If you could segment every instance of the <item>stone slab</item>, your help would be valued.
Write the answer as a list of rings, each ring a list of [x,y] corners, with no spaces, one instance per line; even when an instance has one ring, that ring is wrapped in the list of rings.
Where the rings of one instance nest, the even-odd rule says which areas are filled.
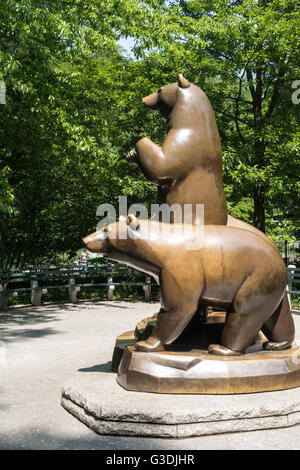
[[[109,414],[113,415],[113,400],[127,402],[129,395],[132,406],[136,407],[138,402],[147,395],[125,391],[116,384],[115,374],[110,373],[110,362],[116,336],[133,328],[140,319],[151,315],[159,309],[159,304],[148,302],[84,302],[80,301],[76,304],[64,303],[51,304],[47,303],[37,307],[14,307],[0,314],[1,325],[0,364],[1,385],[0,406],[0,449],[63,450],[134,450],[178,450],[273,449],[300,449],[300,424],[285,428],[200,436],[181,439],[153,437],[109,435],[99,435],[65,410],[60,404],[61,388],[62,384],[72,383],[78,386],[80,377],[92,382],[97,392],[93,399],[102,402],[105,394],[105,410],[110,405]],[[300,315],[294,315],[297,333],[296,338],[300,338]],[[166,407],[166,401],[159,403],[159,408]],[[120,396],[116,389],[120,389],[124,393]],[[152,400],[157,400],[158,396],[151,395]],[[246,400],[252,400],[252,396],[248,395]],[[185,401],[191,397],[184,397]]]
[[[150,437],[183,438],[228,433],[281,428],[297,425],[300,421],[300,387],[288,390],[260,393],[232,395],[183,395],[155,394],[140,392],[129,392],[120,387],[116,381],[116,374],[110,373],[100,378],[96,374],[88,379],[80,379],[66,385],[62,390],[62,406],[90,428],[99,434]]]

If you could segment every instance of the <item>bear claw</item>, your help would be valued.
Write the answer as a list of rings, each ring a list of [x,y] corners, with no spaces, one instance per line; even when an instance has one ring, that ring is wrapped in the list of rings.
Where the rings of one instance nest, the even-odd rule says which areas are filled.
[[[126,159],[128,163],[137,163],[138,161],[138,155],[135,149],[133,149],[126,155]]]
[[[158,339],[152,338],[151,337],[144,341],[140,341],[136,343],[136,348],[137,346],[138,351],[145,352],[150,352],[163,351],[164,349],[163,345],[162,344]]]
[[[224,346],[216,344],[211,344],[208,348],[208,353],[211,354],[226,356],[239,356],[243,354],[243,353],[239,351],[235,351]]]
[[[286,349],[292,346],[292,341],[274,342],[269,341],[271,342],[266,342],[263,344],[263,348],[264,350],[273,351],[277,351]]]

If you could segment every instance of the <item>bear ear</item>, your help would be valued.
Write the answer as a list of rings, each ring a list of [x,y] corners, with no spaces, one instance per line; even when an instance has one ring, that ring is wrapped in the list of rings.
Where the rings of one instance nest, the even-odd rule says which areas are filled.
[[[128,226],[129,224],[131,229],[138,230],[138,229],[140,226],[138,219],[132,214],[129,214],[126,219],[126,223]]]
[[[184,88],[188,88],[190,86],[190,82],[182,75],[184,74],[179,74],[178,77],[178,83],[179,87]]]

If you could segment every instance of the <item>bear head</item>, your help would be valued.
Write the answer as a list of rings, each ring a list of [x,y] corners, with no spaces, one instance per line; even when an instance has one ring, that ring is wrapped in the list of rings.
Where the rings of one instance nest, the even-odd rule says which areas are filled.
[[[140,224],[137,218],[134,215],[130,214],[126,217],[122,216],[121,215],[118,222],[112,223],[105,226],[84,238],[83,242],[86,248],[91,252],[102,253],[104,254],[117,249],[122,249],[122,245],[127,242],[128,239],[134,239],[134,233],[139,230]]]
[[[166,118],[169,116],[175,105],[177,100],[178,88],[184,89],[190,87],[189,81],[180,73],[178,77],[178,82],[168,85],[161,87],[158,91],[147,96],[142,99],[143,103],[149,108],[159,111],[162,116]]]

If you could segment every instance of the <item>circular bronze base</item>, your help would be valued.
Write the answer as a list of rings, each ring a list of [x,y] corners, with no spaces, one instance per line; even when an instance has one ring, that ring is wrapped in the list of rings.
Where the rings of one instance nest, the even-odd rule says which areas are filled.
[[[175,352],[169,351],[149,353],[136,351],[134,346],[126,346],[119,366],[117,382],[127,390],[147,392],[181,394],[230,394],[249,393],[289,389],[300,386],[300,348],[295,345],[287,350],[275,352],[263,351],[247,352],[244,356],[230,357],[217,356],[206,353],[207,351],[194,350],[186,352]]]
[[[142,352],[135,349],[136,342],[147,338],[151,333],[156,321],[156,315],[145,319],[139,323],[134,331],[127,332],[117,337],[112,362],[112,370],[118,373],[117,382],[127,390],[146,392],[181,394],[234,394],[281,390],[292,388],[300,386],[300,349],[295,343],[291,348],[281,351],[269,351],[263,350],[262,344],[268,339],[260,332],[254,342],[242,356],[219,356],[208,353],[209,344],[220,344],[221,334],[224,325],[225,313],[217,312],[208,316],[206,322],[200,324],[198,319],[194,318],[179,338],[163,352]]]

